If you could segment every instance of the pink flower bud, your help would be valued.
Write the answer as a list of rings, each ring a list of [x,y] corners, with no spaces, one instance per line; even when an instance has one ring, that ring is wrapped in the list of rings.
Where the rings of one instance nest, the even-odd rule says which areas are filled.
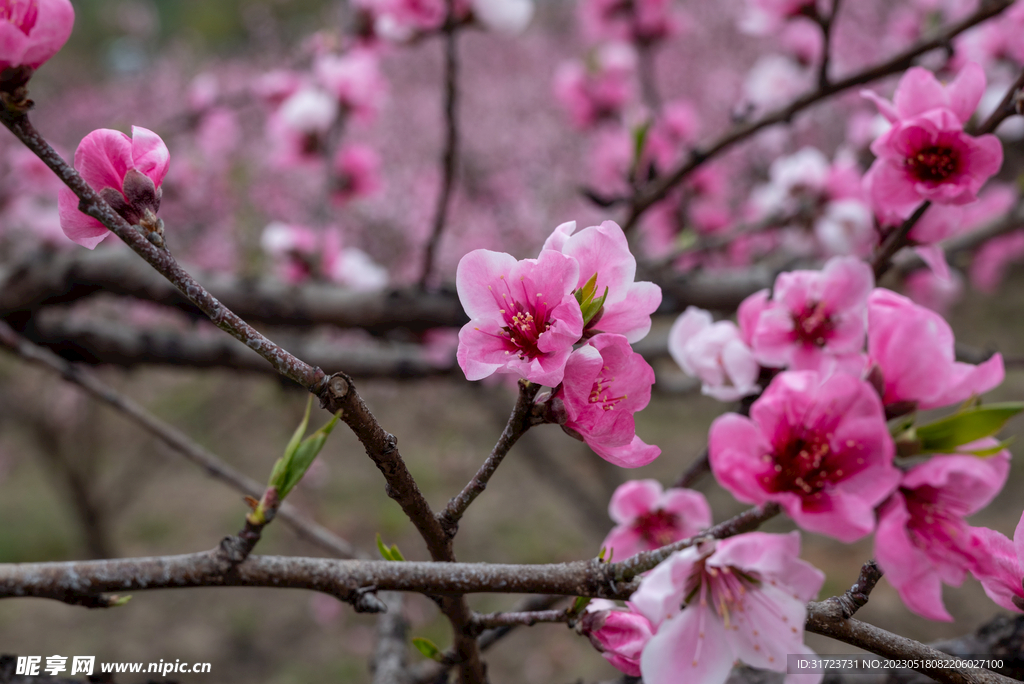
[[[57,53],[70,36],[74,21],[74,10],[69,0],[0,0],[0,71],[20,66],[36,69]]]
[[[86,136],[76,150],[74,164],[84,180],[105,199],[117,213],[130,223],[137,224],[144,219],[154,220],[160,205],[162,182],[169,166],[169,151],[160,137],[148,129],[132,126],[132,138],[118,131],[100,128]],[[78,211],[78,198],[69,188],[60,188],[58,202],[61,227],[67,237],[91,250],[108,235],[108,230],[96,219]]]

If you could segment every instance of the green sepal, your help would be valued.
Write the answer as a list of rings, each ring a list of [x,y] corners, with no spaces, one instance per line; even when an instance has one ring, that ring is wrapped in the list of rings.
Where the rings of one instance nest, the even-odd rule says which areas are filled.
[[[898,439],[902,435],[911,429],[915,420],[915,415],[913,412],[900,417],[892,419],[889,423],[889,430],[890,434],[894,439]]]
[[[914,435],[921,443],[921,453],[954,453],[958,447],[995,434],[1001,430],[1009,419],[1024,411],[1024,402],[1007,402],[966,408],[954,415],[917,428]]]
[[[606,287],[601,299],[593,299],[586,305],[581,307],[581,311],[583,315],[584,328],[601,313],[605,301],[608,295],[608,287]]]
[[[632,130],[633,146],[633,161],[631,171],[631,175],[635,176],[637,170],[645,147],[647,136],[651,126],[651,122],[649,120]]]
[[[414,647],[423,655],[428,658],[439,662],[443,662],[443,655],[439,648],[429,639],[421,637],[413,637],[411,641]]]
[[[122,596],[110,596],[110,602],[108,607],[118,607],[126,605],[132,598],[132,595],[126,595]]]
[[[961,450],[957,452],[962,454],[985,458],[995,455],[1005,449],[1014,442],[1015,437],[1011,437],[994,446],[988,448],[973,450]]]
[[[576,598],[570,610],[570,614],[576,616],[581,615],[591,601],[591,597],[580,596]]]
[[[582,307],[585,303],[591,301],[596,293],[596,284],[598,274],[595,272],[587,282],[581,287],[576,290],[574,294],[577,301]]]
[[[376,540],[378,549],[381,555],[385,560],[392,561],[403,561],[405,560],[403,556],[396,545],[392,544],[389,548],[382,540],[381,535],[377,532]]]

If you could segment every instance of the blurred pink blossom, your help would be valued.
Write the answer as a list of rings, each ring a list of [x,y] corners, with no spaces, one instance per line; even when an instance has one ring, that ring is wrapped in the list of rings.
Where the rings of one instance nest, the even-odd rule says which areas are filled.
[[[870,361],[880,366],[884,384],[883,400],[886,405],[902,402],[914,402],[919,409],[930,409],[961,402],[975,395],[981,394],[1001,384],[1005,374],[1001,355],[997,353],[992,358],[977,366],[955,361],[955,341],[951,328],[941,316],[889,290],[877,287],[868,298],[868,353]]]
[[[757,383],[760,372],[760,365],[754,357],[752,350],[745,344],[736,325],[729,321],[714,322],[709,312],[690,306],[674,323],[669,333],[668,348],[672,357],[687,374],[702,381],[702,392],[721,401],[733,401],[760,391],[760,387]]]
[[[71,2],[67,0],[0,0],[0,70],[21,66],[36,69],[56,54],[68,40],[72,31],[75,15]]]
[[[1009,471],[1010,452],[1004,450],[993,456],[981,457],[970,455],[938,455],[906,472],[896,492],[880,507],[875,542],[875,557],[889,582],[896,588],[904,602],[913,612],[933,620],[953,621],[942,602],[942,585],[960,586],[966,574],[978,561],[979,545],[965,519],[989,504],[1005,484]],[[967,450],[996,446],[996,440],[989,439],[963,446]]]
[[[689,489],[671,488],[665,491],[657,480],[638,480],[625,482],[616,489],[609,504],[609,513],[616,526],[609,533],[602,544],[616,561],[622,561],[642,551],[652,550],[695,535],[712,524],[711,512],[705,497],[700,493]]]
[[[333,167],[336,183],[332,189],[332,198],[336,203],[343,204],[353,200],[371,195],[381,190],[383,183],[380,172],[380,159],[376,151],[368,145],[357,143],[351,143],[339,148],[334,158]]]

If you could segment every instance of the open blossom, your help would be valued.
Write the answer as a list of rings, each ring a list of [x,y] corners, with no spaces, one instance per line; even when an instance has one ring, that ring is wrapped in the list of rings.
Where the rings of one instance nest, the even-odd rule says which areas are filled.
[[[74,22],[74,10],[69,0],[0,0],[0,71],[21,66],[36,69],[56,54],[63,46],[71,34]]]
[[[314,70],[318,80],[324,89],[334,97],[339,105],[364,120],[371,120],[379,109],[387,93],[387,85],[380,71],[377,57],[373,52],[363,49],[354,49],[342,55],[328,54],[318,56],[314,64]]]
[[[974,528],[974,536],[980,548],[977,562],[971,570],[972,574],[978,579],[987,595],[1000,606],[1016,612],[1024,612],[1024,542],[1024,515],[1021,516],[1012,541],[999,532],[986,528]]]
[[[642,551],[651,550],[692,536],[711,525],[712,519],[710,509],[704,495],[693,490],[678,488],[663,489],[660,483],[655,480],[640,480],[626,482],[618,487],[612,497],[609,506],[609,515],[617,523],[601,545],[609,550],[614,560],[621,561]]]
[[[799,558],[800,542],[797,531],[783,535],[752,532],[721,540],[710,540],[674,553],[645,577],[631,599],[631,608],[650,620],[657,631],[644,648],[639,663],[645,684],[676,684],[680,682],[725,683],[737,659],[754,668],[786,672],[788,655],[810,653],[803,641],[807,602],[815,598],[823,583],[825,574]]]
[[[886,405],[913,401],[919,409],[930,409],[961,402],[975,395],[988,391],[1001,383],[1005,374],[1002,358],[999,353],[978,366],[955,361],[955,341],[952,329],[941,316],[889,290],[877,287],[868,298],[868,355],[871,362],[880,366],[884,384],[883,400]]]
[[[162,193],[161,184],[169,167],[169,151],[160,137],[148,129],[132,126],[132,138],[118,131],[107,129],[98,129],[87,135],[77,147],[74,162],[75,168],[86,182],[120,215],[131,224],[136,224],[149,214],[155,216],[159,208]],[[61,227],[67,237],[91,250],[108,235],[109,231],[96,219],[78,211],[78,197],[68,188],[62,187],[57,195]]]
[[[579,263],[579,276],[576,287],[581,288],[596,274],[596,291],[598,299],[608,290],[601,312],[587,324],[587,333],[601,332],[622,334],[631,343],[639,341],[647,335],[651,326],[651,315],[661,303],[661,288],[653,283],[644,281],[635,282],[636,264],[623,230],[611,220],[575,233],[576,225],[574,221],[559,225],[544,243],[543,250],[555,250],[573,258]]]
[[[920,203],[927,200],[940,204],[962,205],[974,201],[982,185],[999,170],[1002,163],[1002,145],[994,135],[971,136],[963,131],[963,126],[973,113],[985,89],[985,77],[980,65],[968,63],[949,86],[942,86],[931,72],[918,67],[910,68],[901,79],[891,104],[870,93],[864,93],[873,99],[880,111],[894,125],[873,143],[870,148],[877,158],[863,179],[877,212],[884,222],[896,223],[910,216]]]
[[[764,365],[802,370],[832,371],[837,365],[859,372],[859,353],[863,346],[866,320],[866,302],[874,281],[870,267],[855,257],[838,257],[830,260],[821,271],[794,271],[780,274],[775,282],[772,299],[760,313],[752,330],[751,344],[756,358]],[[763,294],[752,295],[763,298]]]
[[[596,599],[591,601],[580,621],[581,631],[601,653],[607,661],[619,670],[630,676],[640,676],[640,658],[642,651],[653,635],[653,627],[648,619],[630,609],[620,609],[614,602],[601,599]]]
[[[880,400],[871,385],[851,375],[840,372],[823,380],[816,372],[781,372],[752,406],[749,418],[730,412],[713,421],[709,436],[709,461],[716,480],[742,502],[756,504],[777,501],[794,521],[805,529],[851,542],[870,533],[874,528],[874,507],[885,499],[899,483],[900,473],[893,465],[894,448]]]
[[[733,401],[755,393],[761,389],[757,383],[760,372],[760,366],[751,350],[743,340],[737,326],[730,321],[714,322],[709,312],[691,306],[675,321],[669,333],[668,348],[672,357],[688,375],[702,379],[702,392],[721,401]]]
[[[616,465],[629,468],[647,465],[661,454],[660,448],[645,444],[635,433],[634,413],[648,406],[655,377],[654,371],[641,355],[633,351],[625,337],[617,334],[600,333],[571,354],[565,364],[562,387],[557,396],[562,399],[568,418],[563,427],[579,435],[599,456]],[[542,256],[553,251],[544,250]]]
[[[457,359],[468,380],[479,380],[496,372],[517,373],[529,381],[553,387],[560,383],[573,346],[583,335],[583,321],[579,304],[572,293],[578,282],[579,266],[576,260],[553,250],[543,250],[538,258],[518,261],[510,255],[486,250],[476,250],[462,257],[457,270],[456,285],[461,303],[471,319],[460,331]]]
[[[952,621],[942,602],[942,585],[960,586],[968,570],[978,562],[979,546],[964,518],[988,505],[1005,484],[1009,471],[1009,452],[1005,450],[985,458],[969,455],[939,455],[905,472],[899,487],[881,507],[875,541],[875,556],[890,583],[896,588],[904,602],[912,611],[929,619]],[[965,445],[965,449],[992,447],[997,440],[989,439],[972,445]]]

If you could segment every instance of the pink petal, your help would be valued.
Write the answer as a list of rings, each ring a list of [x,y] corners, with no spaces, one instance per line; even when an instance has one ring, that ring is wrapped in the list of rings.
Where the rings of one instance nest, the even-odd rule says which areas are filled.
[[[920,67],[910,67],[900,79],[893,100],[894,105],[901,119],[912,118],[926,111],[947,106],[948,102],[945,89],[938,81],[932,72]]]
[[[101,191],[105,188],[113,188],[120,192],[122,188],[124,178],[128,170],[133,167],[131,151],[131,140],[123,133],[109,129],[98,129],[88,134],[80,143],[75,154],[74,166],[86,182],[96,191]]]
[[[604,560],[608,560],[610,553],[612,561],[619,561],[624,560],[642,551],[648,549],[637,529],[627,524],[617,526],[611,530],[602,543],[602,547],[608,550]]]
[[[767,500],[766,493],[757,483],[757,476],[772,465],[761,462],[761,457],[772,452],[771,447],[754,421],[737,414],[727,413],[713,421],[709,434],[709,455],[710,465],[717,481],[738,499],[745,503],[759,504]]]
[[[169,166],[169,153],[168,149],[160,137],[155,133],[145,128],[133,125],[131,151],[134,167],[139,171],[150,178],[157,187],[161,185]]]
[[[745,298],[738,308],[737,319],[742,339],[748,346],[752,346],[752,338],[756,329],[758,321],[762,312],[772,305],[769,299],[770,293],[768,289],[763,289]]]
[[[641,467],[654,461],[661,453],[661,448],[647,444],[635,435],[629,444],[622,446],[606,446],[588,442],[589,446],[600,456],[615,465],[625,468]]]
[[[603,332],[617,333],[625,336],[630,343],[635,343],[647,336],[651,326],[651,316],[660,306],[662,299],[661,287],[651,282],[642,281],[630,283],[622,300],[605,306],[603,313],[595,328]]]
[[[865,312],[867,298],[874,286],[874,277],[870,266],[862,260],[855,257],[834,257],[827,262],[821,272],[820,279],[820,300],[828,303],[831,311],[844,311],[855,308]]]
[[[980,65],[974,62],[967,62],[959,72],[953,82],[946,87],[946,94],[948,98],[948,105],[953,111],[962,123],[966,124],[975,111],[986,88],[986,79],[984,71]]]
[[[456,277],[456,286],[460,301],[468,316],[473,319],[491,315],[499,309],[493,289],[493,282],[503,276],[508,278],[517,262],[515,258],[508,254],[481,249],[466,254],[459,262]]]
[[[25,64],[25,55],[30,45],[30,38],[21,30],[11,22],[0,20],[0,69]]]
[[[763,582],[756,590],[750,590],[744,595],[743,609],[730,614],[736,622],[732,635],[733,647],[737,657],[749,666],[783,673],[787,667],[787,655],[803,648],[803,629],[806,618],[806,603],[783,588],[768,582]]]
[[[976,366],[959,362],[954,363],[950,374],[947,379],[945,391],[935,397],[925,399],[920,402],[920,408],[925,409],[940,407],[961,402],[973,396],[980,395],[1002,384],[1005,377],[1005,370],[1001,354],[997,353],[990,359]]]
[[[901,167],[891,161],[879,158],[875,161],[864,176],[864,184],[876,213],[887,222],[898,222],[909,217],[923,200],[915,189],[915,185],[907,176]]]
[[[875,556],[886,577],[910,610],[929,619],[941,621],[952,621],[952,617],[945,608],[942,599],[942,584],[931,560],[910,538],[907,528],[910,517],[902,494],[896,491],[881,508],[875,540]]]
[[[711,526],[712,522],[711,510],[704,495],[697,491],[679,488],[670,488],[663,493],[658,507],[663,510],[678,515],[682,524],[680,533],[686,537],[692,536]]]
[[[74,10],[69,0],[39,0],[37,20],[30,33],[28,46],[22,58],[22,63],[34,68],[38,67],[49,59],[61,49],[71,35],[74,22]]]
[[[663,488],[658,481],[651,479],[629,481],[619,486],[614,493],[609,504],[609,514],[612,520],[619,524],[630,522],[636,518],[651,511],[657,504],[663,493]]]
[[[693,605],[662,624],[643,652],[641,658],[641,669],[645,684],[678,684],[682,682],[699,682],[703,684],[724,684],[731,670],[736,657],[731,644],[731,636],[720,619],[706,606]]]
[[[860,91],[860,95],[874,103],[878,109],[879,113],[890,122],[895,123],[901,118],[899,113],[891,102],[882,98],[872,91],[865,89]]]
[[[930,245],[922,245],[914,248],[916,252],[919,256],[937,277],[944,281],[949,281],[951,277],[950,270],[945,257],[945,250],[936,244]]]
[[[575,231],[576,225],[575,220],[559,224],[545,242],[541,250],[546,250],[550,249],[556,251],[561,252],[565,243]]]
[[[583,286],[596,272],[598,297],[607,287],[609,300],[613,303],[624,300],[629,285],[633,283],[636,270],[636,262],[630,251],[625,235],[620,227],[612,221],[606,221],[599,226],[588,227],[568,238],[561,252],[576,259],[579,264],[579,280],[576,287]]]
[[[109,235],[110,231],[96,219],[79,211],[79,199],[69,188],[63,187],[58,190],[58,209],[61,227],[66,236],[73,241],[89,249],[94,249],[96,245]]]

